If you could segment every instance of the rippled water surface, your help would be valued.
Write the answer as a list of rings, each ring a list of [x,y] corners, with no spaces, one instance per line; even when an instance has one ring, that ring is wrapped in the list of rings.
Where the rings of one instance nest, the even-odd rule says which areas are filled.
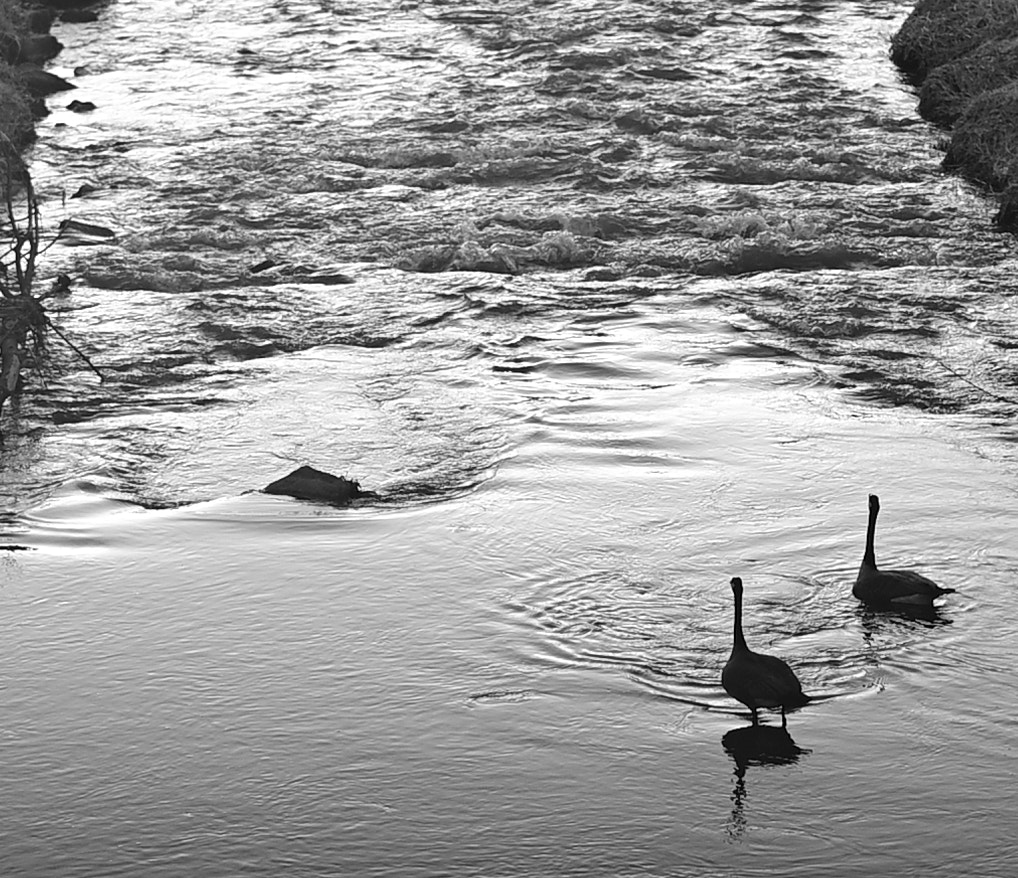
[[[888,40],[910,8],[906,2],[543,3],[115,1],[96,23],[57,26],[64,49],[55,66],[97,110],[76,114],[55,96],[31,160],[50,229],[67,219],[109,227],[116,236],[66,235],[46,253],[44,274],[69,273],[73,291],[50,303],[58,327],[100,370],[103,380],[57,340],[20,401],[4,409],[0,696],[4,875],[1010,875],[1015,859],[1013,621],[1016,401],[1015,241],[990,230],[988,203],[939,169],[938,136],[914,115],[915,97],[886,59]],[[759,730],[719,684],[731,640],[731,575],[746,580],[746,635],[752,647],[787,658],[816,702]],[[916,569],[958,590],[927,618],[870,613],[851,598],[870,491],[882,496],[877,560]],[[358,479],[381,499],[348,510],[268,496],[256,490],[302,463]]]

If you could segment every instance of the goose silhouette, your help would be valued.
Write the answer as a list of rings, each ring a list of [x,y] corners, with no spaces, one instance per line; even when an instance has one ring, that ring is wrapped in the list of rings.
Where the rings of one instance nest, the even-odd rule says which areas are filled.
[[[735,576],[730,582],[735,599],[733,641],[732,651],[722,673],[722,686],[728,694],[751,709],[753,725],[758,723],[758,708],[781,709],[782,726],[786,726],[786,711],[803,706],[812,699],[802,691],[801,684],[788,664],[779,658],[754,652],[749,649],[744,636],[742,626],[743,584],[741,578]]]
[[[954,592],[954,588],[944,588],[916,572],[905,570],[878,570],[875,559],[874,540],[877,518],[880,508],[878,495],[869,494],[869,515],[864,556],[853,589],[854,596],[868,605],[875,607],[914,606],[932,606],[934,599],[941,595]]]

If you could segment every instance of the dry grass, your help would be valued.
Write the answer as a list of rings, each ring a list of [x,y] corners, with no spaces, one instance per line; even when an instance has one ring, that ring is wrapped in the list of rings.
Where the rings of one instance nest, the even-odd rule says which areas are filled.
[[[985,42],[1018,37],[1018,4],[1013,0],[920,0],[892,40],[891,56],[894,63],[909,74],[918,82],[922,82],[933,69],[963,55]]]
[[[15,36],[24,32],[26,28],[26,17],[23,3],[18,0],[0,0],[0,43],[2,43],[2,35]]]
[[[40,350],[48,321],[39,299],[32,292],[36,260],[39,252],[38,211],[29,175],[20,153],[33,139],[35,119],[28,96],[19,82],[9,62],[17,59],[23,39],[28,33],[24,4],[19,0],[0,0],[0,206],[0,354],[0,406],[21,387],[23,366]]]
[[[20,150],[30,143],[34,135],[34,117],[29,100],[22,88],[14,82],[8,65],[0,63],[0,137],[13,144]]]
[[[16,56],[16,50],[28,31],[24,6],[21,0],[0,0],[0,133],[18,148],[23,148],[32,140],[34,128],[34,119],[31,111],[28,97],[16,82],[8,60]]]
[[[1009,39],[987,41],[967,53],[932,70],[920,90],[919,112],[925,118],[937,124],[952,126],[970,101],[978,95],[1004,86],[1018,79],[1018,37]]]

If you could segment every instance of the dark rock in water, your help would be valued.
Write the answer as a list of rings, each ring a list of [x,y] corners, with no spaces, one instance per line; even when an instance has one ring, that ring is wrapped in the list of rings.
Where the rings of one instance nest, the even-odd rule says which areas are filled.
[[[72,219],[67,219],[60,222],[59,227],[61,235],[74,234],[105,238],[115,237],[115,232],[107,227]]]
[[[96,105],[90,101],[81,101],[74,99],[67,105],[67,109],[71,111],[81,113],[94,111],[96,109]]]
[[[26,90],[34,97],[42,97],[62,91],[73,89],[76,87],[60,77],[43,70],[33,65],[19,65],[16,69],[16,75],[22,82]]]
[[[65,9],[60,16],[60,20],[64,23],[85,23],[94,22],[99,19],[99,12],[87,9]]]
[[[323,272],[295,277],[294,280],[306,284],[335,285],[354,283],[354,279],[347,275],[340,273],[332,273]]]
[[[49,295],[60,295],[69,293],[71,290],[71,279],[67,274],[61,273],[54,280],[49,291]]]
[[[348,505],[356,498],[374,498],[378,496],[375,492],[361,490],[358,482],[335,476],[308,466],[301,466],[288,475],[272,483],[263,489],[264,493],[290,496],[298,499],[317,500],[339,505]]]

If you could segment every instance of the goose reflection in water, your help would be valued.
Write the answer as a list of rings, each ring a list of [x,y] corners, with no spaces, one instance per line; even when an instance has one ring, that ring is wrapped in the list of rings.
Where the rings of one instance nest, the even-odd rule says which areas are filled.
[[[747,821],[745,812],[747,793],[745,778],[749,766],[772,766],[792,764],[813,751],[797,746],[785,727],[779,727],[755,724],[730,730],[722,738],[723,749],[733,758],[735,765],[735,783],[732,796],[732,812],[727,828],[730,840],[738,840],[745,832]]]
[[[883,663],[885,655],[895,654],[915,639],[925,637],[925,631],[954,624],[953,620],[942,615],[940,609],[934,606],[913,606],[876,609],[860,605],[855,612],[859,622],[863,644],[868,661],[874,668],[879,668]]]
[[[888,625],[900,624],[905,627],[913,627],[916,622],[923,627],[933,627],[953,624],[953,620],[945,616],[940,607],[928,605],[901,605],[878,608],[860,605],[855,613],[865,632],[873,633]]]

